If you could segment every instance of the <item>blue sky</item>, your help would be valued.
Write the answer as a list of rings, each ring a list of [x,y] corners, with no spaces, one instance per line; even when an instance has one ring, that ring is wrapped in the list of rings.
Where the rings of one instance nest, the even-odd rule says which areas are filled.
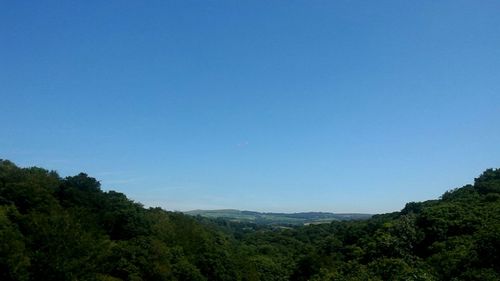
[[[406,202],[436,198],[448,189],[470,183],[483,169],[500,166],[500,1],[176,1],[0,1],[0,158],[9,159],[21,166],[35,165],[56,170],[64,177],[83,171],[100,180],[104,189],[115,189],[148,206],[160,206],[170,210],[233,208],[263,211],[286,211],[383,212],[400,210]]]

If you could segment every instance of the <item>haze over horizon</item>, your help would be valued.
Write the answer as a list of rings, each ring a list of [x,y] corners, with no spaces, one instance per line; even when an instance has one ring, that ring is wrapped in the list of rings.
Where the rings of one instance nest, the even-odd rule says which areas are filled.
[[[187,1],[127,1],[41,2],[5,1],[0,4],[0,158],[10,160],[21,166],[37,166],[57,170],[63,177],[84,172],[101,181],[104,190],[114,189],[147,206],[159,206],[168,210],[231,209],[272,212],[320,211],[342,213],[380,213],[401,210],[406,202],[434,199],[449,189],[465,185],[487,168],[500,167],[500,5],[498,1]]]

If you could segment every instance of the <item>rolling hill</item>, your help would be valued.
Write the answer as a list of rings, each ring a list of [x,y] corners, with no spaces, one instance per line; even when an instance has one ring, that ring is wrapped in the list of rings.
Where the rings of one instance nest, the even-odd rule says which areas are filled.
[[[199,216],[211,218],[221,218],[237,222],[252,222],[257,224],[272,225],[304,225],[326,223],[334,221],[359,220],[371,218],[372,214],[348,213],[311,212],[287,213],[257,212],[253,211],[244,211],[233,209],[221,209],[217,210],[194,210],[185,212],[186,215]]]

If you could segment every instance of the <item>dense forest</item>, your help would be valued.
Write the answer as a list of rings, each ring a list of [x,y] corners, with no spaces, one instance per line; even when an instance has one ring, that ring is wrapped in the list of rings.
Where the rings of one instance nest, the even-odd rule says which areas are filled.
[[[326,224],[281,228],[216,219],[189,216],[156,208],[147,208],[118,192],[101,190],[98,180],[83,173],[62,179],[56,172],[35,167],[21,168],[6,160],[0,160],[0,280],[255,280],[491,280],[500,280],[500,170],[487,170],[470,185],[448,191],[436,200],[409,203],[399,212],[374,216],[369,220],[333,222]]]

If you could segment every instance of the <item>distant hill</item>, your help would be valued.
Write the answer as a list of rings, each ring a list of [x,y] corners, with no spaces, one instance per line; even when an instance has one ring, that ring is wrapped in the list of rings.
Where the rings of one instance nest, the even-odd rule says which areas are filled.
[[[0,281],[86,280],[111,281],[152,280],[157,281],[177,280],[208,281],[288,280],[299,281],[353,280],[390,281],[410,280],[415,281],[500,281],[500,169],[488,169],[470,184],[446,192],[438,199],[421,202],[410,202],[399,212],[375,215],[365,220],[370,215],[313,212],[286,214],[231,210],[193,211],[189,213],[206,217],[195,217],[178,212],[170,212],[157,208],[146,208],[117,191],[103,191],[98,181],[84,173],[62,178],[55,172],[36,167],[22,168],[7,160],[0,160]]]
[[[186,215],[199,216],[211,218],[221,218],[239,222],[251,222],[259,224],[272,225],[304,225],[326,223],[334,221],[357,220],[369,219],[373,215],[369,214],[349,213],[310,212],[288,213],[256,212],[254,211],[244,211],[233,209],[221,209],[217,210],[194,210],[185,212]]]

